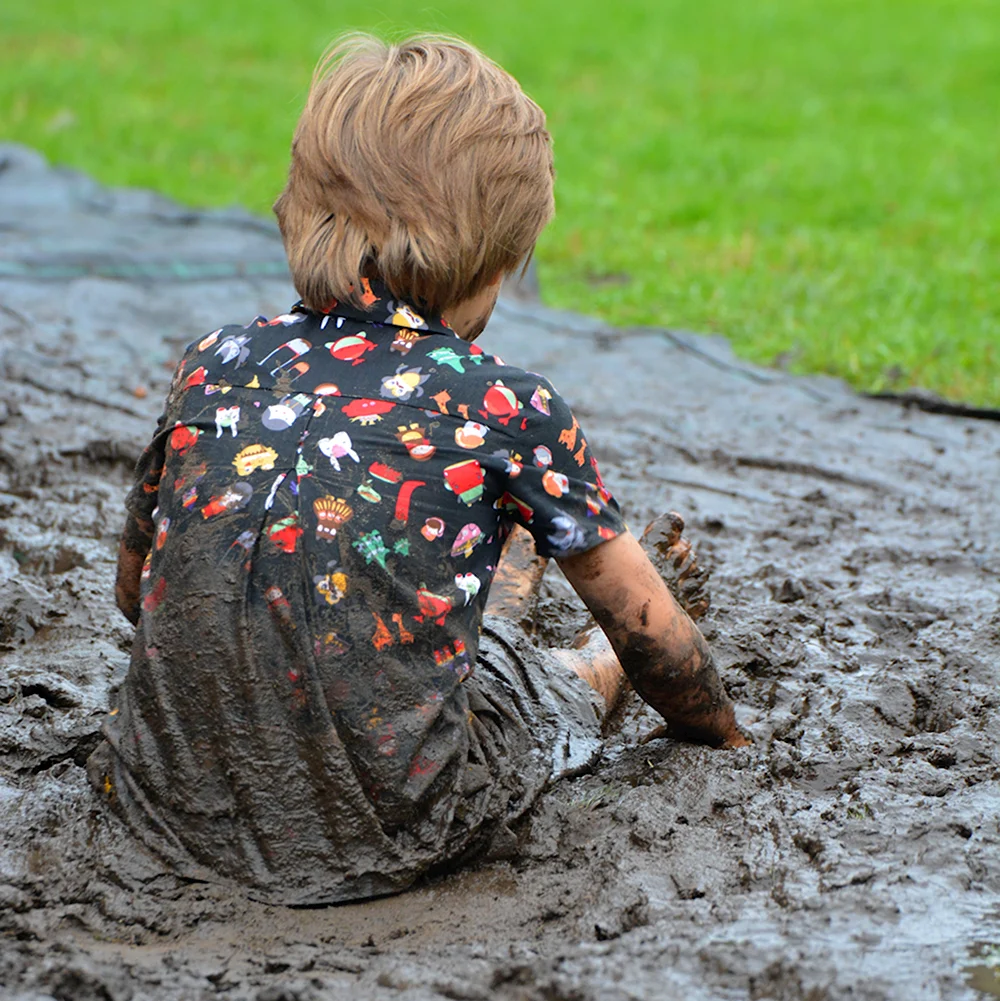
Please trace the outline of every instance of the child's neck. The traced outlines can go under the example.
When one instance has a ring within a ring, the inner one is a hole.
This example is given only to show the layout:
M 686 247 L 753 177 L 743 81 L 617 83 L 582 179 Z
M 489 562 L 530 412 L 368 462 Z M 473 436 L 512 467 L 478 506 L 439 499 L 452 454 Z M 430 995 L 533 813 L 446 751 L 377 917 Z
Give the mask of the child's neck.
M 480 293 L 467 299 L 444 311 L 442 318 L 459 337 L 468 342 L 474 341 L 484 330 L 492 314 L 499 293 L 501 276 L 498 275 L 494 282 L 486 286 Z

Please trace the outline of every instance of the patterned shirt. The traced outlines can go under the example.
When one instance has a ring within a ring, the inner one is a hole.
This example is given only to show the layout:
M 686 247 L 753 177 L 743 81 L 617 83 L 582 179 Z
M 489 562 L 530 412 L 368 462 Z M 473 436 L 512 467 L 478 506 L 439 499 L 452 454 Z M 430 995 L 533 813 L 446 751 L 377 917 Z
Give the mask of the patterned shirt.
M 220 329 L 191 344 L 178 367 L 156 435 L 144 454 L 127 505 L 134 516 L 155 522 L 155 540 L 143 571 L 140 624 L 120 716 L 107 731 L 148 810 L 202 817 L 199 839 L 206 861 L 218 863 L 210 843 L 247 837 L 233 817 L 253 813 L 258 797 L 287 797 L 289 836 L 333 812 L 355 817 L 357 831 L 374 818 L 385 836 L 398 839 L 400 832 L 429 848 L 455 810 L 447 797 L 462 785 L 469 758 L 467 681 L 474 672 L 483 610 L 505 536 L 515 522 L 529 529 L 541 556 L 562 557 L 588 550 L 624 530 L 619 508 L 603 483 L 582 428 L 551 383 L 461 340 L 440 318 L 421 315 L 377 284 L 364 282 L 367 311 L 342 303 L 321 314 L 296 305 L 289 314 Z M 257 833 L 241 864 L 274 867 L 276 834 Z M 269 774 L 289 744 L 297 748 L 280 776 Z M 355 875 L 367 864 L 355 856 L 348 867 Z M 248 774 L 234 775 L 234 759 L 244 762 Z

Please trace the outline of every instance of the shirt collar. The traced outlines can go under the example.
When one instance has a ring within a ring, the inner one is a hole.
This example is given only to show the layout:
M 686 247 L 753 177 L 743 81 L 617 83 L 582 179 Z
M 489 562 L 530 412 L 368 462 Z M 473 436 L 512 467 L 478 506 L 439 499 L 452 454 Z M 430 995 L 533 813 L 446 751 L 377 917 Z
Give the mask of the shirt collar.
M 368 308 L 363 309 L 349 301 L 335 301 L 322 313 L 361 322 L 407 328 L 424 332 L 458 336 L 439 315 L 420 311 L 403 300 L 395 299 L 384 283 L 377 279 L 362 279 L 362 300 Z M 291 308 L 293 312 L 315 313 L 300 301 Z

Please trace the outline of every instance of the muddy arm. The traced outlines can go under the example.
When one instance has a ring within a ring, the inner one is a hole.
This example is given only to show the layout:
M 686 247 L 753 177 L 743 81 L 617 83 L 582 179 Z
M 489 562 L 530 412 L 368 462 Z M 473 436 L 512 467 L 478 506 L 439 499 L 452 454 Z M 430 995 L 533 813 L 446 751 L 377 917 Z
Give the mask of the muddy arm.
M 129 513 L 120 542 L 118 558 L 115 592 L 117 605 L 126 617 L 134 624 L 138 622 L 140 611 L 140 580 L 143 563 L 151 545 L 154 528 L 152 522 L 140 520 Z
M 683 739 L 723 747 L 745 746 L 748 742 L 736 726 L 733 707 L 714 665 L 710 649 L 693 621 L 682 611 L 634 536 L 627 532 L 583 554 L 559 560 L 560 567 L 607 636 L 636 692 L 671 723 L 671 733 Z

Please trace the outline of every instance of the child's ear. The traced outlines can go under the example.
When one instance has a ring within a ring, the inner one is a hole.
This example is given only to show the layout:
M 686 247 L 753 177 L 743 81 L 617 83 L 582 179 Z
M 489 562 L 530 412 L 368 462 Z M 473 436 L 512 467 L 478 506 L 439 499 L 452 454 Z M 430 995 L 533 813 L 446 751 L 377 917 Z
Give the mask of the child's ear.
M 494 286 L 500 283 L 504 276 L 504 272 L 499 270 L 489 282 L 489 286 Z

